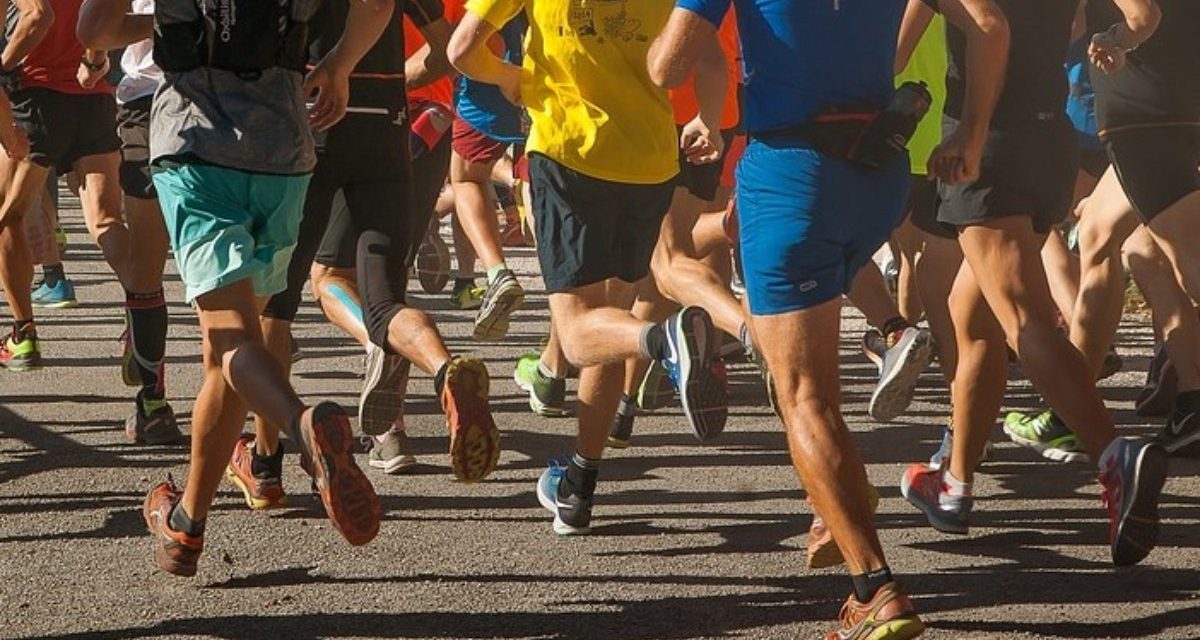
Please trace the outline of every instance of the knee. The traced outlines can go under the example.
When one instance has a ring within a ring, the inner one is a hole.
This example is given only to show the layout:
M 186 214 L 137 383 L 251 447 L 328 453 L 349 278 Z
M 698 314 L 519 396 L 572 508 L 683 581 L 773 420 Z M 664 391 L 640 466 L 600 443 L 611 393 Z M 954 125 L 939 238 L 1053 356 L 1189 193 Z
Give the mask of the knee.
M 260 332 L 247 327 L 228 327 L 210 329 L 205 333 L 203 362 L 207 370 L 221 370 L 225 365 L 225 361 L 230 358 L 240 350 L 250 346 L 261 346 L 261 336 Z
M 1079 227 L 1079 247 L 1081 261 L 1085 264 L 1099 264 L 1107 260 L 1120 260 L 1122 242 L 1123 238 L 1119 238 L 1116 230 L 1111 224 L 1105 224 L 1103 220 L 1096 220 L 1097 216 L 1082 218 Z

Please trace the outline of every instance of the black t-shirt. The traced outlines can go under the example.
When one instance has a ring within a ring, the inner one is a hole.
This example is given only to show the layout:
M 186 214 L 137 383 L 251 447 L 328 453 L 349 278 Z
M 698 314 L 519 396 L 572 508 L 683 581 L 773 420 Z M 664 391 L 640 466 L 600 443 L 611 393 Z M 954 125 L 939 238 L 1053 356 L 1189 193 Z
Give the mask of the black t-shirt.
M 1091 76 L 1096 95 L 1097 120 L 1101 130 L 1130 125 L 1149 124 L 1200 124 L 1200 0 L 1157 0 L 1162 12 L 1160 25 L 1152 36 L 1134 51 L 1128 54 L 1126 66 L 1114 75 L 1109 75 L 1094 69 Z M 1087 7 L 1088 34 L 1105 31 L 1125 17 L 1111 0 L 1089 0 Z
M 351 76 L 350 91 L 350 107 L 378 107 L 401 110 L 406 104 L 404 89 L 405 50 L 403 16 L 407 15 L 419 29 L 445 16 L 441 0 L 397 0 L 396 8 L 381 37 L 359 62 Z M 310 60 L 316 62 L 328 54 L 342 36 L 350 3 L 360 0 L 324 0 L 319 11 L 313 20 L 309 51 Z
M 1004 87 L 992 119 L 993 128 L 1008 128 L 1065 117 L 1065 105 L 1069 87 L 1064 65 L 1070 42 L 1070 31 L 1079 0 L 995 0 L 1006 16 L 1010 27 L 1010 51 Z M 949 57 L 945 114 L 956 119 L 961 119 L 967 89 L 967 37 L 957 28 L 947 22 L 947 46 Z M 938 11 L 938 0 L 923 0 L 929 6 Z

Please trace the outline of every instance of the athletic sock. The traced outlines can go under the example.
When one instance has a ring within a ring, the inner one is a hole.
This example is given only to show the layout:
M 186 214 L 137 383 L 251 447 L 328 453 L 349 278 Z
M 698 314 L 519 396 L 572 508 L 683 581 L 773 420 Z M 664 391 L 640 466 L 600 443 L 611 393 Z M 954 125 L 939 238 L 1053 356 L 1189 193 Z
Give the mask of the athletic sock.
M 653 324 L 646 327 L 641 334 L 640 343 L 642 354 L 651 359 L 657 361 L 661 361 L 666 356 L 666 348 L 667 338 L 665 330 L 661 324 Z
M 33 319 L 26 319 L 24 320 L 15 320 L 13 324 L 12 336 L 15 342 L 23 342 L 28 339 L 37 339 L 37 333 L 36 326 Z
M 257 478 L 277 478 L 281 476 L 282 472 L 282 463 L 284 451 L 282 446 L 278 445 L 273 453 L 266 455 L 262 455 L 255 451 L 252 453 L 251 462 L 251 467 L 252 475 Z
M 972 497 L 972 483 L 962 481 L 956 478 L 948 468 L 947 468 L 943 474 L 942 482 L 943 486 L 943 490 L 939 492 L 939 505 L 945 508 L 949 508 L 954 509 L 960 507 L 963 499 Z
M 54 287 L 57 283 L 65 278 L 64 266 L 59 263 L 54 265 L 43 265 L 42 269 L 43 279 L 44 283 L 49 287 Z
M 375 442 L 378 444 L 382 444 L 389 438 L 404 434 L 406 430 L 406 426 L 403 417 L 400 417 L 395 420 L 387 432 L 380 435 L 374 436 Z
M 560 493 L 573 494 L 585 498 L 591 497 L 594 493 L 599 467 L 601 460 L 586 458 L 576 452 L 568 463 L 565 481 L 565 486 L 560 484 Z
M 193 521 L 185 512 L 181 503 L 176 503 L 172 509 L 168 519 L 168 527 L 174 531 L 181 532 L 194 537 L 198 537 L 204 535 L 205 524 L 205 520 Z
M 504 261 L 492 267 L 488 268 L 486 274 L 487 282 L 490 286 L 494 282 L 501 272 L 509 270 L 509 268 Z
M 619 402 L 617 413 L 619 416 L 626 417 L 631 417 L 636 415 L 637 411 L 637 404 L 636 399 L 632 396 L 623 394 Z
M 446 376 L 451 360 L 447 360 L 437 371 L 434 376 L 435 393 L 440 398 L 444 388 Z
M 740 328 L 738 337 L 746 353 L 752 353 L 754 349 L 753 341 L 748 324 L 743 323 Z
M 144 398 L 154 400 L 162 399 L 164 395 L 163 362 L 165 353 L 168 318 L 168 311 L 162 289 L 149 293 L 138 293 L 126 291 L 126 312 L 130 335 L 129 340 L 135 363 L 143 384 L 142 393 Z
M 865 604 L 870 602 L 881 588 L 894 580 L 889 567 L 885 565 L 880 569 L 863 574 L 850 576 L 854 585 L 855 597 L 859 603 Z
M 560 376 L 552 369 L 539 359 L 538 368 L 539 373 L 544 377 L 548 379 L 561 379 L 566 376 Z
M 896 332 L 907 328 L 911 326 L 909 322 L 902 316 L 896 316 L 886 321 L 879 329 L 883 336 L 887 337 Z

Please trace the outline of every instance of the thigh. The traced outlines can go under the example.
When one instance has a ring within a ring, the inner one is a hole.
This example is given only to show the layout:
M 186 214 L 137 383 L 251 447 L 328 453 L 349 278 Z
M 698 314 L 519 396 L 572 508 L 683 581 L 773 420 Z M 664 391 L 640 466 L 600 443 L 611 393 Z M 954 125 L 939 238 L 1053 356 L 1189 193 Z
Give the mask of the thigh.
M 103 224 L 119 223 L 122 219 L 122 193 L 119 179 L 120 157 L 117 152 L 111 151 L 100 155 L 90 155 L 79 158 L 73 162 L 72 169 L 79 180 L 79 194 L 81 207 L 86 221 L 91 229 Z
M 1017 216 L 1004 218 L 966 227 L 960 231 L 960 243 L 966 260 L 988 305 L 1008 334 L 1013 336 L 1019 327 L 1033 323 L 1054 326 L 1057 312 L 1052 299 L 1041 256 L 1041 249 L 1045 241 L 1045 236 L 1034 231 L 1029 217 Z

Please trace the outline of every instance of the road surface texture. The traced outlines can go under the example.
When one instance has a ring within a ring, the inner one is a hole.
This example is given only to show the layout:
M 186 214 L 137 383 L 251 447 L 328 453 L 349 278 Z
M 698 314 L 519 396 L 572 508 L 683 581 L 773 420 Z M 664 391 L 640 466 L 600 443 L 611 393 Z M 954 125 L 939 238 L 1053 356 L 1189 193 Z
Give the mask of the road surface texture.
M 713 445 L 698 445 L 676 408 L 638 419 L 633 449 L 610 452 L 602 468 L 591 537 L 558 540 L 533 491 L 546 460 L 571 453 L 574 422 L 534 417 L 511 377 L 516 358 L 537 346 L 547 328 L 546 300 L 531 249 L 515 250 L 513 264 L 530 294 L 506 341 L 480 344 L 470 341 L 471 314 L 451 309 L 443 296 L 412 295 L 412 303 L 431 312 L 455 352 L 484 358 L 493 376 L 492 397 L 505 448 L 497 471 L 482 485 L 458 485 L 448 473 L 444 430 L 429 376 L 414 376 L 407 420 L 422 465 L 409 476 L 373 476 L 385 507 L 381 533 L 369 547 L 352 548 L 328 525 L 293 454 L 287 458 L 285 481 L 293 506 L 270 513 L 250 512 L 232 487 L 224 485 L 209 520 L 206 549 L 194 580 L 157 572 L 139 509 L 147 488 L 169 475 L 186 477 L 187 449 L 128 445 L 120 429 L 133 404 L 117 373 L 124 298 L 72 210 L 67 270 L 78 284 L 79 308 L 39 314 L 47 367 L 42 372 L 0 378 L 0 637 L 9 638 L 470 638 L 620 639 L 699 638 L 818 638 L 830 628 L 851 585 L 841 570 L 807 571 L 803 551 L 811 514 L 785 451 L 785 438 L 751 366 L 734 366 L 730 375 L 732 405 L 726 433 Z M 947 418 L 948 398 L 935 367 L 925 374 L 910 412 L 895 424 L 877 425 L 864 415 L 875 372 L 856 347 L 864 323 L 850 308 L 841 344 L 845 413 L 882 497 L 876 521 L 892 567 L 912 593 L 933 638 L 1200 638 L 1200 463 L 1176 459 L 1163 497 L 1160 545 L 1142 565 L 1118 571 L 1111 566 L 1094 465 L 1058 465 L 1009 443 L 996 427 L 994 453 L 978 477 L 971 535 L 956 538 L 934 532 L 897 492 L 903 464 L 929 458 Z M 304 399 L 334 399 L 356 411 L 363 351 L 324 322 L 310 300 L 295 324 L 303 356 L 292 377 Z M 198 326 L 172 270 L 167 289 L 171 310 L 168 392 L 185 426 L 200 376 Z M 1151 335 L 1143 318 L 1128 317 L 1118 339 L 1126 370 L 1100 384 L 1124 433 L 1149 434 L 1158 426 L 1132 415 L 1131 406 L 1151 350 Z M 1039 400 L 1026 381 L 1013 378 L 1006 408 L 1035 408 Z

